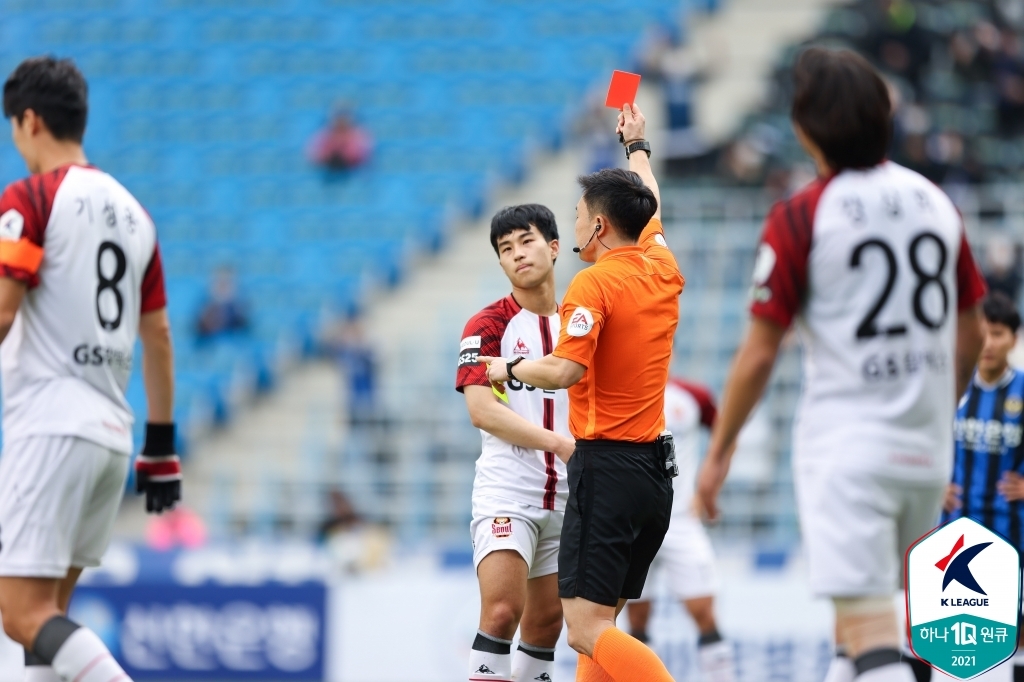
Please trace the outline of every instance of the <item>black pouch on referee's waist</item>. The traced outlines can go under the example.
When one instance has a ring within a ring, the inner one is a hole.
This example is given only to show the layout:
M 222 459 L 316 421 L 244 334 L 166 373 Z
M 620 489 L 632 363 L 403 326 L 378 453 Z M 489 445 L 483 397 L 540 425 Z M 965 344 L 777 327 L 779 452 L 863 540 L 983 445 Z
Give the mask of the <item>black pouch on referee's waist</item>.
M 662 473 L 666 479 L 672 479 L 679 475 L 679 469 L 675 454 L 674 440 L 672 434 L 666 431 L 661 434 L 655 442 L 656 449 L 662 466 Z

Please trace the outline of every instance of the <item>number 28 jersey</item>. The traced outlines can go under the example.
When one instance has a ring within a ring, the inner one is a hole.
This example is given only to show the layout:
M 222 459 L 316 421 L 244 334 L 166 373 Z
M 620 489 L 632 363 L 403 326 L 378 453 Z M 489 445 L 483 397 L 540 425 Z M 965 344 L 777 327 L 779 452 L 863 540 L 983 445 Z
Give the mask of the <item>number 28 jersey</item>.
M 804 385 L 794 425 L 794 462 L 798 467 L 817 464 L 865 470 L 906 480 L 933 482 L 947 481 L 952 464 L 952 424 L 955 408 L 955 345 L 958 312 L 974 306 L 986 292 L 965 237 L 962 220 L 948 196 L 919 174 L 888 161 L 867 170 L 847 170 L 829 179 L 818 180 L 792 198 L 772 207 L 755 263 L 751 314 L 787 327 L 795 320 L 804 348 Z
M 163 308 L 166 304 L 162 268 L 153 221 L 130 193 L 111 176 L 93 167 L 71 165 L 10 184 L 0 198 L 0 276 L 22 281 L 29 287 L 10 331 L 0 348 L 0 371 L 2 375 L 4 439 L 9 441 L 28 436 L 63 435 L 76 436 L 120 452 L 131 452 L 133 417 L 124 394 L 133 363 L 133 354 L 141 314 Z

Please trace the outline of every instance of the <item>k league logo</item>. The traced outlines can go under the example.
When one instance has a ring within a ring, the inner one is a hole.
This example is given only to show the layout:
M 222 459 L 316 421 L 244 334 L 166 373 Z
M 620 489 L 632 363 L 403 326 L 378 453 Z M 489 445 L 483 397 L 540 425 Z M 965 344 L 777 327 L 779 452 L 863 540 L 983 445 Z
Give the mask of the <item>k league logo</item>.
M 969 679 L 995 667 L 1012 656 L 1016 649 L 1020 595 L 1020 559 L 1016 548 L 999 535 L 969 518 L 960 518 L 932 532 L 913 545 L 907 552 L 906 572 L 907 620 L 910 646 L 916 655 L 950 676 L 960 679 Z

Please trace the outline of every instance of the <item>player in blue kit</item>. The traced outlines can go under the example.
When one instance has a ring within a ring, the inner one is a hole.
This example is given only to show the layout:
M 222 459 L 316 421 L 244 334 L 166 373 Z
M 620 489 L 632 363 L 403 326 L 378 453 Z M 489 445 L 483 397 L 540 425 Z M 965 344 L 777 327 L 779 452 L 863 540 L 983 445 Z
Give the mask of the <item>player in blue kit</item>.
M 1021 317 L 1012 300 L 995 291 L 983 303 L 984 344 L 974 376 L 960 400 L 954 425 L 955 439 L 955 455 L 953 477 L 948 489 L 942 517 L 944 523 L 966 515 L 1005 537 L 1020 550 L 1024 531 L 1024 447 L 1022 443 L 1022 412 L 1024 408 L 1024 372 L 1009 366 L 1008 356 L 1015 345 Z M 1014 659 L 1013 682 L 1024 682 L 1024 660 L 1019 653 Z

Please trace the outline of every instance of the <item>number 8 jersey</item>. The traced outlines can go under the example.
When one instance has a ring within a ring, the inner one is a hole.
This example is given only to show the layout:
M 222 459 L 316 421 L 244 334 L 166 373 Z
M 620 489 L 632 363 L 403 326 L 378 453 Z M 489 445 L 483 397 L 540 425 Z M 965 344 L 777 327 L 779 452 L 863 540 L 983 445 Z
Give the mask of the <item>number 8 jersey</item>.
M 132 356 L 141 314 L 166 307 L 162 268 L 153 221 L 131 194 L 112 177 L 94 167 L 71 165 L 10 184 L 0 198 L 0 276 L 22 281 L 29 287 L 10 331 L 0 348 L 3 400 L 3 435 L 6 442 L 29 436 L 76 436 L 127 454 L 132 450 L 132 415 L 124 394 L 133 363 Z
M 934 482 L 948 480 L 953 450 L 952 425 L 955 408 L 955 346 L 958 313 L 977 304 L 986 291 L 964 235 L 962 220 L 949 198 L 926 178 L 896 164 L 888 162 L 866 170 L 847 170 L 829 179 L 817 181 L 787 201 L 776 204 L 769 214 L 755 264 L 751 314 L 787 327 L 795 320 L 804 348 L 804 385 L 794 427 L 794 462 L 798 467 L 824 463 L 846 469 L 860 469 L 908 480 Z

